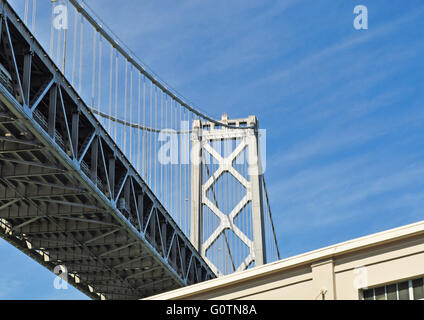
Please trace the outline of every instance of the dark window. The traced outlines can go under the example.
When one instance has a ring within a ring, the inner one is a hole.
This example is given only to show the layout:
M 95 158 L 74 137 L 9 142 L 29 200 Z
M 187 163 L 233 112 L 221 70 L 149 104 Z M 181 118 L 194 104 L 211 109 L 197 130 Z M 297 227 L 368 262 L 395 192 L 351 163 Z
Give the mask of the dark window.
M 373 289 L 363 290 L 363 295 L 365 300 L 374 300 L 374 291 Z
M 412 281 L 413 290 L 414 300 L 423 299 L 424 299 L 424 288 L 423 279 L 417 279 Z
M 424 300 L 424 278 L 418 278 L 393 284 L 381 286 L 376 288 L 369 289 L 365 289 L 362 291 L 363 299 L 366 300 Z
M 385 287 L 383 286 L 384 287 L 375 288 L 375 299 L 378 300 L 385 300 Z
M 390 285 L 386 286 L 387 296 L 387 300 L 397 300 L 397 285 L 395 284 Z
M 399 283 L 398 286 L 399 296 L 399 300 L 408 300 L 410 299 L 409 294 L 409 286 L 408 281 L 404 281 L 406 282 Z

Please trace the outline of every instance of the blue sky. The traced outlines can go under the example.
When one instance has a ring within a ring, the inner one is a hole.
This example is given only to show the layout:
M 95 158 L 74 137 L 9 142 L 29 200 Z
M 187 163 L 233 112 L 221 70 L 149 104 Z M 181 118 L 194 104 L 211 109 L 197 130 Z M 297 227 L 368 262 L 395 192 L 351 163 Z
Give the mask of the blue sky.
M 151 1 L 131 0 L 121 1 L 117 7 L 115 0 L 85 0 L 121 39 L 166 82 L 210 115 L 218 118 L 226 111 L 230 117 L 245 117 L 252 114 L 259 118 L 261 128 L 267 129 L 267 165 L 266 178 L 282 257 L 287 257 L 347 240 L 422 220 L 424 203 L 424 58 L 424 2 L 420 0 L 372 0 L 288 0 L 284 1 L 232 0 Z M 0 240 L 0 255 L 7 258 L 0 261 L 0 299 L 81 299 L 85 296 L 73 289 L 58 291 L 53 288 L 54 275 Z M 369 14 L 369 30 L 353 29 L 353 8 L 359 4 L 367 5 Z

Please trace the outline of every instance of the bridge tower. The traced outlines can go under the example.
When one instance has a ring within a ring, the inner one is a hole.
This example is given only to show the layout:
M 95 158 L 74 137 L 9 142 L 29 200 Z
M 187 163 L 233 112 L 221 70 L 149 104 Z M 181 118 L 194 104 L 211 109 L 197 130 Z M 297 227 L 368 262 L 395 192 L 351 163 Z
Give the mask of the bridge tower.
M 217 275 L 221 275 L 244 270 L 253 264 L 257 266 L 266 263 L 266 250 L 264 232 L 264 211 L 262 183 L 263 172 L 259 148 L 259 139 L 258 120 L 254 115 L 244 119 L 229 119 L 225 113 L 221 120 L 222 126 L 216 123 L 197 120 L 193 122 L 191 138 L 192 143 L 191 158 L 191 197 L 191 240 L 193 244 Z

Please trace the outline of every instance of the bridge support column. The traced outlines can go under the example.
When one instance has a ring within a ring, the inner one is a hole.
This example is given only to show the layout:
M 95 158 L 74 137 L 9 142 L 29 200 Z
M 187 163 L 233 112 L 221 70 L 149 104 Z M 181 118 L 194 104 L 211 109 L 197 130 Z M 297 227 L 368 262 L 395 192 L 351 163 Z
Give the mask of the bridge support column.
M 264 230 L 264 213 L 262 183 L 262 166 L 260 161 L 258 140 L 259 134 L 257 117 L 251 116 L 246 119 L 229 119 L 225 114 L 220 122 L 224 125 L 219 125 L 213 122 L 203 122 L 199 120 L 193 121 L 191 160 L 192 185 L 191 222 L 191 241 L 216 274 L 229 274 L 228 268 L 232 268 L 232 272 L 244 270 L 253 264 L 257 266 L 266 263 L 266 250 Z M 208 235 L 203 234 L 204 230 L 208 230 Z M 231 190 L 229 186 L 232 186 L 238 190 Z
M 202 204 L 201 197 L 202 175 L 201 166 L 202 162 L 201 160 L 202 156 L 201 137 L 201 125 L 200 120 L 195 120 L 193 124 L 192 139 L 191 162 L 191 241 L 196 250 L 201 251 L 202 233 L 202 214 L 201 210 Z
M 248 168 L 251 186 L 252 198 L 252 220 L 254 247 L 255 265 L 261 265 L 266 264 L 266 251 L 264 231 L 263 200 L 262 188 L 260 182 L 262 178 L 262 168 L 259 160 L 258 137 L 257 128 L 258 130 L 257 119 L 254 117 L 249 117 L 250 123 L 255 124 L 256 128 L 254 133 L 248 137 L 249 141 L 248 154 Z

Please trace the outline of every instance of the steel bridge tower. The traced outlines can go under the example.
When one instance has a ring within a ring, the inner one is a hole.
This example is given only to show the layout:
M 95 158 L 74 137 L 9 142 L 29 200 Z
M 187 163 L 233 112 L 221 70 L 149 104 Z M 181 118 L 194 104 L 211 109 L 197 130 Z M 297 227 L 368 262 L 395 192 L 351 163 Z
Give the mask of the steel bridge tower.
M 222 268 L 231 263 L 234 272 L 246 269 L 252 264 L 256 266 L 266 264 L 266 250 L 264 232 L 264 209 L 262 183 L 262 168 L 258 140 L 259 134 L 257 117 L 253 116 L 243 119 L 229 119 L 225 113 L 220 122 L 224 125 L 198 120 L 193 121 L 191 138 L 192 142 L 191 163 L 192 194 L 191 205 L 191 240 L 194 246 L 216 274 L 221 275 L 225 273 Z M 232 195 L 234 187 L 226 189 L 223 182 L 225 175 L 233 186 L 238 185 L 240 190 L 238 197 Z M 236 240 L 245 248 L 246 254 L 237 260 L 237 248 L 232 244 Z M 212 255 L 213 246 L 220 240 L 225 248 L 216 254 Z M 242 225 L 242 213 L 247 222 Z M 219 259 L 228 261 L 219 263 Z M 210 222 L 216 219 L 216 223 Z M 232 240 L 228 240 L 231 234 Z

